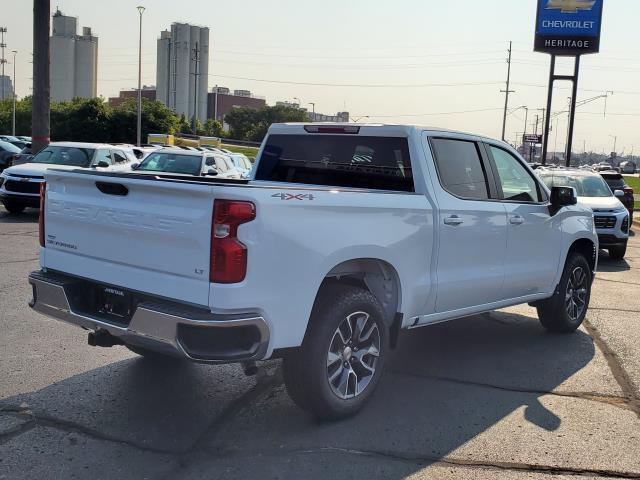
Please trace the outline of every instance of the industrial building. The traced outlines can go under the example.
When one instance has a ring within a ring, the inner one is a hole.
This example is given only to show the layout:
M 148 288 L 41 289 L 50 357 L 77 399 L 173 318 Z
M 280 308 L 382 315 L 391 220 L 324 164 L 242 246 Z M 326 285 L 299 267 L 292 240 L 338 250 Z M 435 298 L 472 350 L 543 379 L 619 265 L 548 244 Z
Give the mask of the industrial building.
M 108 104 L 112 107 L 118 107 L 128 99 L 137 99 L 138 95 L 138 90 L 136 87 L 135 89 L 121 90 L 118 97 L 110 97 L 108 100 Z M 152 101 L 156 100 L 156 87 L 152 85 L 151 86 L 143 85 L 141 92 L 141 97 Z
M 75 97 L 86 98 L 97 98 L 98 38 L 93 35 L 90 27 L 83 27 L 83 35 L 77 35 L 77 18 L 63 15 L 58 9 L 53 16 L 53 28 L 50 43 L 51 58 L 50 63 L 51 91 L 51 97 L 53 101 L 59 102 L 71 100 Z
M 242 107 L 252 108 L 257 110 L 266 106 L 265 98 L 253 95 L 249 90 L 236 90 L 232 91 L 228 88 L 224 87 L 214 87 L 208 95 L 208 118 L 213 118 L 224 125 L 224 117 L 235 108 Z
M 195 115 L 202 123 L 207 120 L 208 97 L 209 29 L 184 23 L 173 23 L 170 30 L 162 31 L 157 43 L 156 99 L 162 102 L 179 115 L 184 115 L 190 121 Z

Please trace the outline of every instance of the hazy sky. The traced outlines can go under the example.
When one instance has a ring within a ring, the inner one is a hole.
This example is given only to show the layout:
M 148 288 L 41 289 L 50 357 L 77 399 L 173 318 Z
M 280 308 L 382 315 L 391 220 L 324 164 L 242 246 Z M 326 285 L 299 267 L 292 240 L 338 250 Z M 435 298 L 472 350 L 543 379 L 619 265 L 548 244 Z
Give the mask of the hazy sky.
M 143 18 L 143 83 L 155 84 L 156 39 L 174 20 L 208 26 L 211 30 L 209 84 L 249 90 L 266 98 L 268 103 L 299 97 L 303 103 L 316 102 L 316 111 L 330 114 L 347 109 L 355 119 L 396 123 L 416 123 L 470 131 L 499 138 L 501 132 L 504 82 L 506 75 L 506 52 L 509 40 L 513 40 L 512 94 L 509 107 L 529 106 L 529 132 L 533 132 L 536 110 L 545 106 L 549 55 L 532 53 L 536 0 L 397 0 L 385 3 L 379 0 L 238 0 L 226 2 L 207 0 L 51 0 L 65 14 L 79 17 L 79 26 L 90 26 L 99 38 L 98 93 L 105 97 L 117 95 L 118 90 L 137 86 L 138 13 L 135 6 L 142 4 L 147 8 Z M 601 53 L 583 57 L 579 101 L 611 91 L 605 118 L 602 98 L 578 109 L 574 150 L 611 151 L 616 134 L 618 151 L 640 153 L 640 35 L 637 25 L 640 14 L 640 0 L 605 0 Z M 19 96 L 31 93 L 32 7 L 31 0 L 0 0 L 1 24 L 7 27 L 7 52 L 17 49 L 17 92 Z M 514 143 L 517 132 L 523 132 L 525 111 L 521 109 L 509 115 L 506 139 Z M 569 83 L 559 83 L 555 93 L 554 112 L 566 110 Z M 565 145 L 567 114 L 558 116 L 557 143 L 559 151 Z M 569 62 L 560 62 L 562 73 L 569 72 Z M 555 143 L 555 130 L 551 135 L 551 148 Z

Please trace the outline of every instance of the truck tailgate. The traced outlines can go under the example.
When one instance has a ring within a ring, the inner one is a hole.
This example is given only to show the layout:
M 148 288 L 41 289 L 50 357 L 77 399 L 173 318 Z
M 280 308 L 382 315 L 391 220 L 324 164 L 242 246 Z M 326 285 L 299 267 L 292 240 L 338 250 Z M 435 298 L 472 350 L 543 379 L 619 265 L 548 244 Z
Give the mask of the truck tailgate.
M 103 176 L 72 172 L 50 171 L 45 175 L 47 186 L 45 210 L 45 245 L 41 257 L 43 267 L 134 290 L 181 300 L 195 304 L 208 305 L 209 289 L 209 259 L 214 187 L 209 185 L 161 181 L 131 176 Z

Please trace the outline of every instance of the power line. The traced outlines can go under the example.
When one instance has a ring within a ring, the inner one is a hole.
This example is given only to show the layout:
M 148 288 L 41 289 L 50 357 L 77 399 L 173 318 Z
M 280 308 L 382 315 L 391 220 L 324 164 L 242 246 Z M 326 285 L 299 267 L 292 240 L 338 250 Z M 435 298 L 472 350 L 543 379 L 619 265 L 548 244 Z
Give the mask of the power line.
M 458 111 L 440 112 L 420 113 L 416 114 L 392 114 L 378 115 L 370 114 L 366 115 L 358 114 L 360 115 L 353 114 L 352 117 L 369 118 L 392 118 L 401 117 L 405 118 L 410 117 L 436 116 L 443 115 L 447 115 L 462 114 L 482 112 L 495 111 L 502 110 L 502 107 L 494 107 L 490 108 L 485 108 L 469 110 Z
M 229 79 L 260 82 L 265 83 L 312 86 L 341 87 L 376 88 L 421 88 L 434 87 L 432 88 L 445 87 L 474 86 L 500 85 L 503 82 L 472 82 L 450 83 L 436 83 L 414 84 L 345 84 L 331 83 L 309 82 L 298 82 L 279 80 L 253 78 L 214 74 L 209 74 L 210 77 L 224 78 Z

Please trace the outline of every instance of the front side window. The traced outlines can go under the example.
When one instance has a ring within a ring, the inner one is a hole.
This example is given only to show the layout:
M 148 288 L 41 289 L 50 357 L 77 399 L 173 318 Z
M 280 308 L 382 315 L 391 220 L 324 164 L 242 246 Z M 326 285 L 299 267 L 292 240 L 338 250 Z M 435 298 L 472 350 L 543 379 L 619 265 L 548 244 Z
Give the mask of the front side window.
M 435 162 L 442 187 L 451 194 L 464 199 L 489 199 L 489 193 L 487 179 L 476 142 L 450 139 L 435 139 L 431 142 L 434 152 Z
M 502 189 L 504 200 L 522 202 L 541 202 L 540 198 L 538 184 L 522 164 L 510 153 L 500 148 L 489 146 L 496 165 L 500 184 Z
M 228 165 L 223 157 L 215 157 L 216 166 L 219 173 L 226 173 L 229 169 Z
M 96 149 L 50 145 L 42 150 L 33 157 L 29 162 L 36 163 L 82 167 L 89 167 Z
M 407 138 L 399 137 L 362 136 L 358 135 L 274 134 L 268 137 L 257 167 L 256 180 L 262 180 L 292 183 L 395 191 L 414 192 L 414 186 Z
M 115 163 L 126 163 L 128 160 L 124 153 L 120 151 L 113 151 L 113 156 Z

